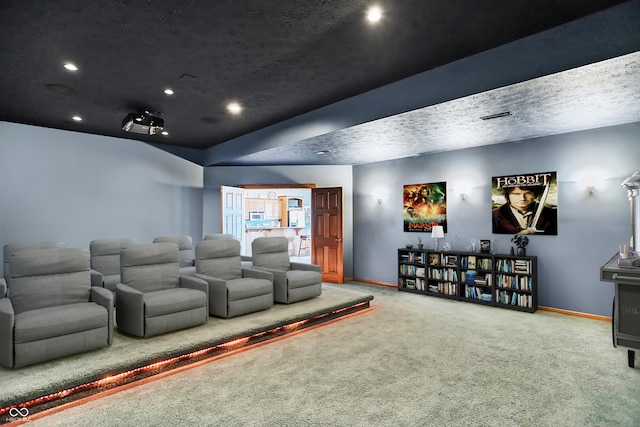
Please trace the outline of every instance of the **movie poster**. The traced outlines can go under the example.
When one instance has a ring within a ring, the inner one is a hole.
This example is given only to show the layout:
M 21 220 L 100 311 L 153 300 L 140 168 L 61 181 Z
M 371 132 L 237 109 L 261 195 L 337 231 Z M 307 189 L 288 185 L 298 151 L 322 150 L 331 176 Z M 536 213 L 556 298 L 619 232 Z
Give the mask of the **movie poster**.
M 445 232 L 447 231 L 446 208 L 446 182 L 441 182 L 437 183 L 404 185 L 403 195 L 404 232 L 431 232 L 432 226 L 437 225 L 443 226 Z
M 492 177 L 492 230 L 494 234 L 524 234 L 557 235 L 557 205 L 558 197 L 556 172 L 539 173 Z

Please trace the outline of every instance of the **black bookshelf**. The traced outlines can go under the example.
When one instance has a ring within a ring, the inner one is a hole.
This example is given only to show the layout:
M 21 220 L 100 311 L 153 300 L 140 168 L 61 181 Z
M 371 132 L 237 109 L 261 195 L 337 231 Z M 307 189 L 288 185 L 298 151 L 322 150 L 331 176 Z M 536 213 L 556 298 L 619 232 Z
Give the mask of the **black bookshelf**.
M 401 248 L 398 251 L 398 290 L 425 295 L 534 313 L 537 309 L 537 256 L 520 256 L 474 252 L 438 251 L 425 249 Z

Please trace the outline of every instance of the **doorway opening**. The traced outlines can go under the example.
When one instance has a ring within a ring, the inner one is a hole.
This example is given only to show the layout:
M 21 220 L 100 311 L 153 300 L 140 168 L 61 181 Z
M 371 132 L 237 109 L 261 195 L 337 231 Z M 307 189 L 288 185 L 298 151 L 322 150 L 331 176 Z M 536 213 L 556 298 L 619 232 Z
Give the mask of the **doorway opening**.
M 241 241 L 242 255 L 251 256 L 251 242 L 259 237 L 282 236 L 287 238 L 289 242 L 288 248 L 291 261 L 307 263 L 312 263 L 311 204 L 311 190 L 316 184 L 276 185 L 244 185 L 237 187 L 221 187 L 223 201 L 226 194 L 234 193 L 234 197 L 228 197 L 229 200 L 235 199 L 234 210 L 228 209 L 223 202 L 222 225 L 223 232 L 233 234 Z

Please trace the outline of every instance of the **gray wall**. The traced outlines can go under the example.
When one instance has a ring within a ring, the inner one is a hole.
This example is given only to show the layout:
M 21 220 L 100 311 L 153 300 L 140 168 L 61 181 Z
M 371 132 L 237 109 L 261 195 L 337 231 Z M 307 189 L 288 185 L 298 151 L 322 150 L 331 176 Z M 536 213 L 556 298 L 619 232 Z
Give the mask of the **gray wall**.
M 640 167 L 640 123 L 621 126 L 437 154 L 354 167 L 354 278 L 397 284 L 397 248 L 417 241 L 415 233 L 404 233 L 402 219 L 402 189 L 405 184 L 447 181 L 448 232 L 444 241 L 454 241 L 457 235 L 462 249 L 472 239 L 497 239 L 499 253 L 509 253 L 511 235 L 491 234 L 491 180 L 492 176 L 552 171 L 557 171 L 559 198 L 558 236 L 531 236 L 527 252 L 538 257 L 539 289 L 539 305 L 606 316 L 610 316 L 614 285 L 599 281 L 599 267 L 614 255 L 620 243 L 628 243 L 631 233 L 629 201 L 619 183 Z M 433 248 L 433 242 L 425 232 L 423 238 L 427 248 Z M 596 185 L 596 192 L 590 196 L 586 190 L 586 185 Z M 460 191 L 468 194 L 465 201 L 458 197 Z
M 315 184 L 319 187 L 342 187 L 343 191 L 344 239 L 344 277 L 353 277 L 353 202 L 352 166 L 269 166 L 255 167 L 226 166 L 224 167 L 206 167 L 204 174 L 204 187 L 203 226 L 204 234 L 221 233 L 220 206 L 220 185 L 237 186 L 245 184 Z
M 345 276 L 392 284 L 397 282 L 396 249 L 407 243 L 417 243 L 415 234 L 402 232 L 402 185 L 414 183 L 446 181 L 448 185 L 448 232 L 445 240 L 452 241 L 456 235 L 463 247 L 472 239 L 496 239 L 501 252 L 508 252 L 510 235 L 491 235 L 490 206 L 490 184 L 492 176 L 557 170 L 559 183 L 559 236 L 533 236 L 527 252 L 539 257 L 539 304 L 545 306 L 609 316 L 614 286 L 599 281 L 599 268 L 630 236 L 629 204 L 620 182 L 640 167 L 640 123 L 589 131 L 360 166 L 214 167 L 204 168 L 140 142 L 0 122 L 0 245 L 21 241 L 60 240 L 73 247 L 88 247 L 90 241 L 97 238 L 132 237 L 144 243 L 161 234 L 190 234 L 196 242 L 203 234 L 220 232 L 219 185 L 316 183 L 319 187 L 342 186 L 344 193 L 345 243 Z M 596 185 L 595 194 L 588 196 L 586 185 Z M 458 198 L 459 192 L 467 193 L 466 201 Z M 433 243 L 426 234 L 425 243 L 431 248 Z
M 190 234 L 195 240 L 202 235 L 202 198 L 203 168 L 195 164 L 141 142 L 0 122 L 0 246 L 13 242 L 53 240 L 65 242 L 67 246 L 88 248 L 91 239 L 129 237 L 141 243 L 149 242 L 158 235 Z

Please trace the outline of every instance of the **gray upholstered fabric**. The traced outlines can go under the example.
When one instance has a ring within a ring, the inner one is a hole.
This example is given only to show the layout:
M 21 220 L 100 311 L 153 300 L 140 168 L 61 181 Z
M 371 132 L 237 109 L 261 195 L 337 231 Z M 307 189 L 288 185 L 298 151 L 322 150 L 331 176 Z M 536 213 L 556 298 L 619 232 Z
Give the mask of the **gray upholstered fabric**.
M 13 348 L 14 338 L 13 334 L 15 322 L 15 314 L 11 302 L 9 298 L 0 298 L 0 364 L 6 367 L 10 367 L 14 366 L 14 355 Z
M 290 261 L 288 253 L 288 239 L 285 237 L 261 237 L 253 240 L 252 245 L 253 265 L 257 267 L 264 267 L 279 270 L 290 270 Z
M 120 275 L 121 274 L 117 274 L 113 275 L 106 275 L 102 276 L 102 284 L 104 288 L 109 290 L 115 293 L 115 290 L 116 284 L 121 282 Z
M 11 268 L 8 283 L 13 307 L 16 314 L 26 311 L 55 306 L 89 301 L 90 290 L 91 286 L 89 270 L 89 253 L 86 249 L 67 248 L 67 250 L 53 249 L 43 249 L 25 250 L 14 253 L 10 258 Z
M 119 329 L 132 335 L 147 337 L 205 323 L 208 318 L 208 285 L 204 280 L 191 276 L 179 275 L 178 250 L 177 244 L 168 242 L 157 243 L 132 245 L 122 250 L 120 262 L 122 283 L 116 284 L 117 306 L 117 323 Z
M 38 309 L 16 314 L 16 325 L 14 333 L 14 340 L 16 344 L 45 339 L 51 337 L 76 333 L 89 329 L 106 328 L 108 323 L 108 314 L 105 308 L 93 303 L 85 302 Z
M 40 249 L 61 248 L 65 246 L 64 242 L 48 241 L 44 241 L 42 242 L 27 242 L 13 243 L 5 245 L 3 249 L 4 255 L 3 277 L 8 278 L 10 265 L 9 264 L 9 259 L 11 256 L 13 254 L 26 249 Z
M 36 341 L 26 343 L 16 344 L 14 349 L 15 355 L 15 368 L 19 368 L 41 362 L 92 350 L 106 346 L 107 336 L 107 332 L 106 328 L 98 328 L 72 334 L 58 336 Z
M 194 265 L 194 256 L 193 245 L 191 236 L 185 235 L 181 235 L 179 236 L 162 236 L 154 238 L 153 243 L 157 243 L 166 242 L 174 243 L 178 245 L 179 253 L 178 258 L 180 267 L 189 267 Z
M 202 307 L 196 308 L 190 310 L 177 312 L 162 316 L 152 317 L 145 317 L 145 337 L 149 337 L 165 333 L 171 331 L 188 328 L 205 323 L 208 318 L 207 308 L 203 305 Z
M 91 264 L 91 268 L 105 275 L 120 275 L 120 251 L 125 247 L 135 243 L 135 240 L 127 238 L 121 238 L 117 239 L 101 239 L 90 241 Z
M 256 268 L 265 270 L 273 274 L 274 292 L 274 301 L 288 304 L 318 296 L 322 294 L 322 275 L 320 267 L 312 264 L 294 263 L 289 262 L 288 247 L 288 241 L 286 237 L 263 237 L 255 239 L 252 243 L 253 263 Z
M 196 273 L 209 276 L 225 280 L 237 279 L 242 277 L 242 269 L 240 257 L 240 242 L 236 240 L 225 239 L 221 240 L 206 240 L 198 243 L 196 247 Z
M 1 298 L 5 297 L 7 288 L 5 279 L 2 277 L 0 277 L 0 298 Z
M 175 288 L 173 289 L 144 293 L 143 297 L 145 306 L 145 315 L 148 317 L 160 316 L 177 312 L 189 310 L 196 308 L 202 307 L 206 305 L 206 295 L 201 292 L 194 292 L 190 289 L 184 288 Z
M 115 284 L 120 282 L 120 251 L 125 247 L 135 243 L 135 239 L 123 238 L 118 238 L 114 239 L 98 239 L 90 242 L 91 268 L 92 286 L 101 286 L 106 288 L 113 292 L 115 299 Z
M 10 276 L 7 283 L 10 297 L 0 299 L 0 364 L 9 367 L 19 367 L 110 345 L 113 331 L 113 294 L 101 288 L 92 287 L 89 271 L 89 253 L 86 249 L 66 248 L 26 249 L 12 254 L 9 261 L 11 265 Z
M 198 243 L 196 247 L 196 276 L 206 280 L 209 286 L 209 313 L 214 316 L 227 318 L 269 308 L 273 305 L 273 289 L 272 276 L 267 272 L 242 268 L 240 253 L 240 241 L 233 239 L 208 239 Z
M 209 234 L 204 236 L 203 240 L 234 240 L 236 239 L 234 235 L 232 234 Z
M 233 234 L 209 234 L 204 236 L 203 240 L 237 240 Z M 251 256 L 241 255 L 241 263 L 242 267 L 249 268 L 253 266 L 252 258 Z
M 251 298 L 257 295 L 267 295 L 273 293 L 273 285 L 270 280 L 249 278 L 240 278 L 227 281 L 227 293 L 229 301 L 236 301 Z
M 114 313 L 115 300 L 114 293 L 106 289 L 94 286 L 91 287 L 90 301 L 99 305 L 106 308 L 107 312 L 109 313 L 108 318 L 108 345 L 111 345 L 113 337 L 115 316 Z
M 121 251 L 120 265 L 121 269 L 121 283 L 134 288 L 144 293 L 175 288 L 178 286 L 179 274 L 178 251 L 178 246 L 174 243 L 168 243 L 139 244 L 129 246 Z

